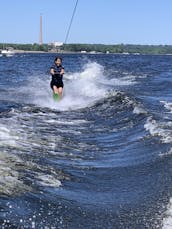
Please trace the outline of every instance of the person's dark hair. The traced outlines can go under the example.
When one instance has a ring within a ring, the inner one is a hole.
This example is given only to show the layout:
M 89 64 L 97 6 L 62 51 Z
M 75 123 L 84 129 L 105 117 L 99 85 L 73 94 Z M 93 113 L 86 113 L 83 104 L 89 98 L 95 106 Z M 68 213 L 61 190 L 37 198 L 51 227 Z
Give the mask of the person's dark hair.
M 56 57 L 54 61 L 55 62 L 59 59 L 60 59 L 62 63 L 62 58 L 60 57 Z

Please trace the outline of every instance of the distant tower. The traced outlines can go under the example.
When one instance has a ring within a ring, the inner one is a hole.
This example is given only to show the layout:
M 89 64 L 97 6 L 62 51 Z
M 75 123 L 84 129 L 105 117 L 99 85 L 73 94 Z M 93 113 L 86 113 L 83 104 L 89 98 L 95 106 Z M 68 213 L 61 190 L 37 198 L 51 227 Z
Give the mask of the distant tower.
M 42 15 L 40 15 L 40 27 L 39 40 L 39 45 L 42 45 L 43 44 L 42 31 Z

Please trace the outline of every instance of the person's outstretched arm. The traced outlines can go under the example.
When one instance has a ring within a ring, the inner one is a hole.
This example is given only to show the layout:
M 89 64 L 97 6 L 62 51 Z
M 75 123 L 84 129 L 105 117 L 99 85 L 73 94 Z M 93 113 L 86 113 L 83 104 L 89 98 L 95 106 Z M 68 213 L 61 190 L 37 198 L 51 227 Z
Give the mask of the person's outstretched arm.
M 62 68 L 60 74 L 61 75 L 63 75 L 65 73 L 64 68 Z
M 55 74 L 54 69 L 52 67 L 50 70 L 50 74 L 53 75 Z

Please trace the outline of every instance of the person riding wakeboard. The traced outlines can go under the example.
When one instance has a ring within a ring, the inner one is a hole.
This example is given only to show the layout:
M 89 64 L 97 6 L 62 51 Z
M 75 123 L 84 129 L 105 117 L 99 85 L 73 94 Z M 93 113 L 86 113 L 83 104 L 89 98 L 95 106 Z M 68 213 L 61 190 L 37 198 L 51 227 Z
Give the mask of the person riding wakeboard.
M 54 65 L 51 67 L 50 72 L 50 73 L 52 77 L 52 81 L 51 79 L 50 85 L 52 89 L 54 94 L 53 95 L 54 100 L 59 100 L 62 96 L 64 84 L 63 83 L 64 67 L 62 65 L 62 58 L 60 57 L 56 57 L 54 61 Z

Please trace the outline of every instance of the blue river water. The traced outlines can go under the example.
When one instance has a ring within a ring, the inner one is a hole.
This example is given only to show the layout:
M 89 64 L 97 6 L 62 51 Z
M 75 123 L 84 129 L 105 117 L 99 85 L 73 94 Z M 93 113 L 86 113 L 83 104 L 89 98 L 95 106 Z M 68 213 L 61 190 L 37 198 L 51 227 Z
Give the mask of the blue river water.
M 12 57 L 0 57 L 0 224 L 0 228 L 34 228 L 39 229 L 74 228 L 153 229 L 157 228 L 167 229 L 172 228 L 172 56 L 121 55 L 63 54 L 63 64 L 65 68 L 63 99 L 59 102 L 54 102 L 51 91 L 49 70 L 55 58 L 56 54 L 17 54 Z

